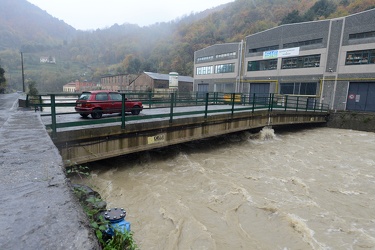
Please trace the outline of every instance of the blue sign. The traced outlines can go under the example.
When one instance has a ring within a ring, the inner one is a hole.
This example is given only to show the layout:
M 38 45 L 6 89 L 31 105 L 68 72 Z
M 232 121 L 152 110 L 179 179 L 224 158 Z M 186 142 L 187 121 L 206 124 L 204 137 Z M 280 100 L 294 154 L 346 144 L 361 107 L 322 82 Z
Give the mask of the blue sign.
M 274 50 L 270 51 L 267 51 L 263 52 L 263 58 L 266 59 L 277 58 L 278 56 L 278 50 Z

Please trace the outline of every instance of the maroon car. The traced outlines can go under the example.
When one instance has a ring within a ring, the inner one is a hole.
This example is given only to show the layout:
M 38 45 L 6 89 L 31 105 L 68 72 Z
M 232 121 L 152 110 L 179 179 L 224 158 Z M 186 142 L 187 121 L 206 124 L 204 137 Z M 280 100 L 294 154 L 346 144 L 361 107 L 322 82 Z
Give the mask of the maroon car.
M 120 93 L 106 90 L 99 90 L 95 91 L 89 91 L 83 92 L 79 98 L 76 102 L 75 110 L 83 117 L 86 118 L 89 114 L 94 119 L 100 119 L 102 116 L 102 114 L 121 113 L 122 107 L 122 97 Z M 125 112 L 130 112 L 134 115 L 138 115 L 143 109 L 142 102 L 138 101 L 132 101 L 125 98 Z

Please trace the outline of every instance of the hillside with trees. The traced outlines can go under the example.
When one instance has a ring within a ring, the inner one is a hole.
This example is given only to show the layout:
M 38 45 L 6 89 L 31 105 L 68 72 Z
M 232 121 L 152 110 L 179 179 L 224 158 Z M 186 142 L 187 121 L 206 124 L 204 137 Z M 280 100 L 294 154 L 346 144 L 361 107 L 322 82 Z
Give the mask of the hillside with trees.
M 194 51 L 218 43 L 239 42 L 247 36 L 282 24 L 325 19 L 343 16 L 374 8 L 374 0 L 239 0 L 199 13 L 193 13 L 165 23 L 156 23 L 152 25 L 143 27 L 133 24 L 115 24 L 109 28 L 86 31 L 78 31 L 24 0 L 0 0 L 0 66 L 4 68 L 8 84 L 8 89 L 22 90 L 20 51 L 24 54 L 25 78 L 29 81 L 35 81 L 42 92 L 57 92 L 62 90 L 62 86 L 68 82 L 76 80 L 85 80 L 98 82 L 101 76 L 108 74 L 138 74 L 144 71 L 149 71 L 161 73 L 177 72 L 181 75 L 193 75 Z M 56 63 L 40 63 L 40 57 L 56 58 Z

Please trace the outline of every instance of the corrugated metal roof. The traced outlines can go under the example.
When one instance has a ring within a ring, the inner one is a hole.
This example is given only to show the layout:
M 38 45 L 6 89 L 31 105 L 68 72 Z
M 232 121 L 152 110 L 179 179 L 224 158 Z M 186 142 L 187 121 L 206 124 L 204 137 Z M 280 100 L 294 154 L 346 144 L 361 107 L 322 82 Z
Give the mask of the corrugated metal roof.
M 150 77 L 155 80 L 164 80 L 169 81 L 169 74 L 164 74 L 149 72 L 143 72 L 146 74 Z M 187 76 L 183 76 L 179 75 L 178 78 L 179 82 L 193 82 L 193 77 Z

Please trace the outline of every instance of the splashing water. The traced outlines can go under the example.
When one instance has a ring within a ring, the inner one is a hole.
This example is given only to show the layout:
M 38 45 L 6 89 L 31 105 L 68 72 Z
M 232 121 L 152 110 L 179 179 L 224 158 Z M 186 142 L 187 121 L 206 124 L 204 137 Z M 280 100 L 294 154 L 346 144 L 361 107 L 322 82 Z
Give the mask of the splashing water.
M 273 127 L 266 126 L 268 127 L 264 127 L 260 132 L 259 137 L 260 140 L 272 140 L 276 137 L 274 133 L 274 129 L 271 128 Z

